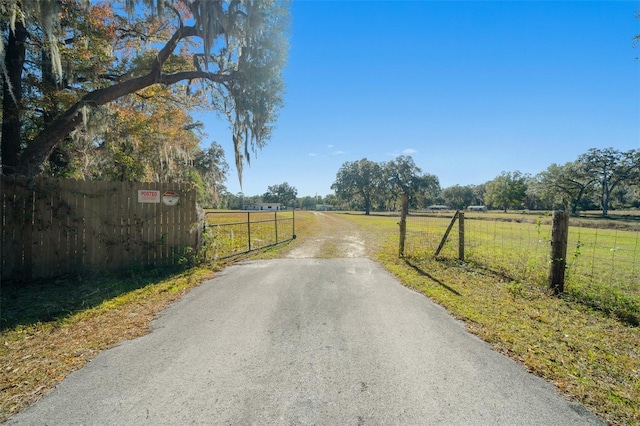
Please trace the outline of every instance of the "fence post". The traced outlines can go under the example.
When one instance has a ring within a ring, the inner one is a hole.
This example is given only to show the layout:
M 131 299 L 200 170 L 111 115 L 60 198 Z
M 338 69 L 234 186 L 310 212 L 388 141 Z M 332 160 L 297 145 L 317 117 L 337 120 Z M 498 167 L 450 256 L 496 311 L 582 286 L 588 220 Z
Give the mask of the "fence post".
M 465 257 L 465 246 L 464 223 L 464 212 L 460 211 L 458 214 L 459 234 L 458 257 L 460 261 L 464 261 Z
M 407 194 L 403 194 L 402 198 L 401 217 L 399 224 L 400 228 L 399 251 L 399 256 L 400 258 L 404 257 L 404 252 L 406 233 L 406 218 L 408 207 L 408 198 Z
M 278 224 L 277 211 L 275 211 L 274 214 L 274 219 L 275 235 L 275 239 L 276 245 L 278 242 Z
M 552 215 L 551 250 L 551 259 L 548 282 L 550 290 L 556 295 L 563 293 L 565 280 L 566 258 L 568 234 L 568 228 L 569 222 L 567 213 L 563 211 L 554 211 Z
M 247 231 L 248 239 L 248 251 L 251 251 L 251 233 L 250 216 L 250 212 L 247 212 L 247 227 L 248 233 Z

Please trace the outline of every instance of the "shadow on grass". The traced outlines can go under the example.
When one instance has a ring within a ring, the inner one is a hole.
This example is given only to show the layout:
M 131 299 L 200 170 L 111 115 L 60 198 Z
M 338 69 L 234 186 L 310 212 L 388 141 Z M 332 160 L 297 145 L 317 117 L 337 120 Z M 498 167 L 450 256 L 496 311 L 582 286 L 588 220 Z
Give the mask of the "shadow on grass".
M 593 310 L 601 312 L 608 316 L 616 319 L 627 326 L 636 327 L 640 326 L 640 300 L 626 295 L 613 289 L 599 286 L 575 287 L 566 284 L 565 291 L 560 297 L 569 302 L 580 305 Z M 456 267 L 487 276 L 495 277 L 507 282 L 521 282 L 516 278 L 511 276 L 501 271 L 492 268 L 488 265 L 477 262 L 471 263 L 460 263 L 443 260 L 450 267 Z M 528 285 L 536 287 L 550 295 L 549 289 L 540 284 L 529 282 Z M 407 260 L 407 264 L 420 271 L 418 268 L 412 265 Z
M 405 259 L 405 263 L 412 268 L 418 273 L 422 276 L 424 276 L 428 278 L 434 282 L 438 284 L 447 290 L 458 296 L 463 296 L 453 288 L 438 279 L 422 269 L 418 266 L 412 263 L 407 259 Z
M 105 301 L 144 287 L 162 280 L 181 271 L 175 269 L 155 269 L 116 274 L 116 273 L 101 274 L 100 276 L 68 277 L 44 280 L 36 280 L 28 282 L 3 282 L 0 294 L 0 332 L 20 325 L 27 326 L 41 322 L 48 322 L 61 320 L 73 314 L 99 305 Z

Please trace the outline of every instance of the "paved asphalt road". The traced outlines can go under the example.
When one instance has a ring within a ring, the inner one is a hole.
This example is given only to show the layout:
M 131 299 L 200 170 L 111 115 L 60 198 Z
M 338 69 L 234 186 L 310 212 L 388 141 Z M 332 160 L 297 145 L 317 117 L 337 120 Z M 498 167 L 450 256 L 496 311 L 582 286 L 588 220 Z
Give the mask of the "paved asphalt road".
M 10 420 L 8 424 L 68 425 L 75 424 L 125 425 L 151 424 L 300 425 L 542 425 L 601 424 L 581 406 L 564 400 L 550 384 L 526 372 L 524 368 L 492 350 L 425 297 L 408 290 L 368 258 L 347 259 L 287 259 L 249 262 L 231 267 L 194 290 L 159 316 L 152 333 L 102 353 L 84 368 L 70 375 L 49 395 Z

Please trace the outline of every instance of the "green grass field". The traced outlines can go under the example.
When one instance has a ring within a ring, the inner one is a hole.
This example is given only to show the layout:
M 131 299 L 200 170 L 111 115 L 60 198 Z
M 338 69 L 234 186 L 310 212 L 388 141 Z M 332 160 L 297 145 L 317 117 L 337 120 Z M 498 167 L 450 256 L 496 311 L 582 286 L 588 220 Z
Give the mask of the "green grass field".
M 223 259 L 235 255 L 259 249 L 292 239 L 294 234 L 294 212 L 267 212 L 209 211 L 206 216 L 207 220 L 205 237 L 207 241 L 206 248 L 206 257 L 210 259 Z
M 586 305 L 617 317 L 634 325 L 640 324 L 640 284 L 637 277 L 640 272 L 640 231 L 634 229 L 635 223 L 622 224 L 616 220 L 617 227 L 597 228 L 602 222 L 589 223 L 588 219 L 570 219 L 565 290 L 565 297 L 570 297 Z M 549 216 L 489 214 L 465 214 L 465 261 L 471 266 L 486 269 L 504 276 L 515 282 L 546 288 L 550 261 L 550 220 Z M 415 215 L 407 218 L 407 240 L 405 252 L 406 257 L 419 260 L 434 253 L 450 221 L 450 217 Z M 456 223 L 440 255 L 444 259 L 458 259 L 458 227 Z

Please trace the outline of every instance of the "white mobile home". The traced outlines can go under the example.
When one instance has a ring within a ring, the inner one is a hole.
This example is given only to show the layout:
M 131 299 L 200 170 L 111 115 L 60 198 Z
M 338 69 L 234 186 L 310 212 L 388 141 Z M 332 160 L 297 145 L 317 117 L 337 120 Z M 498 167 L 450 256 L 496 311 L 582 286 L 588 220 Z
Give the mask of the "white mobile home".
M 281 203 L 251 203 L 243 205 L 243 210 L 260 211 L 274 211 L 285 210 L 287 206 L 282 206 Z

